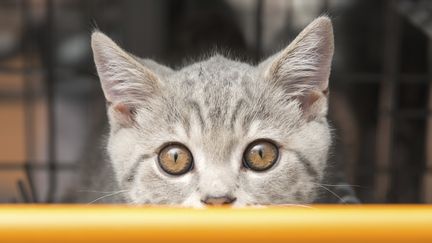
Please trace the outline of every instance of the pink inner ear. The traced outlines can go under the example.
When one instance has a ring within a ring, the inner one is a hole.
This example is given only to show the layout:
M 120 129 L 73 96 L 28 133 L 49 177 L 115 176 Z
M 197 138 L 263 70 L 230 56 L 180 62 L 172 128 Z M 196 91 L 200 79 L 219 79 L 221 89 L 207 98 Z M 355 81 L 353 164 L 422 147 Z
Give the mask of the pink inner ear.
M 300 104 L 305 116 L 306 116 L 308 120 L 312 120 L 315 116 L 315 115 L 319 113 L 319 109 L 321 109 L 322 104 L 320 103 L 320 99 L 323 99 L 327 97 L 329 92 L 328 93 L 328 89 L 326 89 L 322 91 L 311 91 L 302 96 L 298 97 L 298 101 L 299 100 L 301 104 Z
M 134 119 L 135 115 L 135 110 L 133 107 L 120 103 L 119 104 L 115 104 L 112 108 L 114 112 L 113 112 L 116 119 L 121 125 L 127 126 L 131 126 L 135 121 Z

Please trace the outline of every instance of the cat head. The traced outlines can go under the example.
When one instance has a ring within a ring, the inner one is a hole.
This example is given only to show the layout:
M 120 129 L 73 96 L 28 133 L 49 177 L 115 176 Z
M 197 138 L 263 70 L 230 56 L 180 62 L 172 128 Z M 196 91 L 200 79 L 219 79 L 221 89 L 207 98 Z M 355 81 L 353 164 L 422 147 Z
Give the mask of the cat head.
M 92 46 L 94 58 L 107 104 L 107 110 L 110 123 L 110 132 L 107 149 L 120 188 L 126 190 L 125 200 L 133 204 L 167 204 L 200 207 L 216 204 L 230 204 L 234 206 L 278 204 L 301 204 L 313 202 L 315 195 L 315 189 L 322 178 L 331 141 L 331 136 L 326 117 L 327 110 L 328 82 L 333 51 L 333 37 L 331 21 L 326 17 L 320 17 L 307 26 L 289 46 L 256 66 L 231 60 L 217 55 L 178 70 L 173 70 L 150 60 L 141 59 L 127 53 L 101 32 L 95 32 L 92 36 Z

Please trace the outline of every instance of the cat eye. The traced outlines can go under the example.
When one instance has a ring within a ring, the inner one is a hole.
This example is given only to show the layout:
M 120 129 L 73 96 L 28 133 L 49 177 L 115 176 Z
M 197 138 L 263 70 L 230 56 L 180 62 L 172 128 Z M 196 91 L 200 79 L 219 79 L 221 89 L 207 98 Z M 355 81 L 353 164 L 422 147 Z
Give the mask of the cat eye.
M 158 162 L 161 168 L 167 173 L 173 175 L 181 175 L 186 173 L 192 169 L 193 161 L 192 155 L 188 149 L 184 146 L 180 144 L 170 144 L 162 149 L 159 153 L 158 158 Z
M 244 152 L 243 159 L 244 166 L 249 169 L 256 171 L 263 171 L 267 170 L 273 166 L 276 162 L 278 158 L 279 154 L 278 147 L 273 143 L 269 141 L 265 140 L 258 140 L 251 143 Z

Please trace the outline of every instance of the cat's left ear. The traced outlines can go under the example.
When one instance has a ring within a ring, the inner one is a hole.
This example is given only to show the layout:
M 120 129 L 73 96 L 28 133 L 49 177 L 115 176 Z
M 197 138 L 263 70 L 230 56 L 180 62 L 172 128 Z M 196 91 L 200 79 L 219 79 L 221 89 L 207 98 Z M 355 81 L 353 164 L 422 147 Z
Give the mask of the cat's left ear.
M 281 85 L 290 96 L 299 100 L 302 109 L 305 116 L 310 120 L 321 115 L 325 115 L 327 111 L 328 84 L 334 48 L 333 31 L 330 18 L 324 16 L 316 19 L 303 30 L 290 45 L 283 50 L 262 63 L 260 66 L 264 67 L 264 77 L 271 82 L 273 82 L 277 85 Z

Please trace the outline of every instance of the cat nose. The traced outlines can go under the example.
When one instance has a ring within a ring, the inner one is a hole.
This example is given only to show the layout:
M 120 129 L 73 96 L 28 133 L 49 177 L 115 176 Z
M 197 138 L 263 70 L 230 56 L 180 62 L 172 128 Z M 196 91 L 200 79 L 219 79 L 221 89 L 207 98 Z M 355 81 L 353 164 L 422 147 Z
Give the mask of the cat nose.
M 222 196 L 218 197 L 212 196 L 206 196 L 205 198 L 201 200 L 204 204 L 211 205 L 223 205 L 232 204 L 236 199 L 235 197 L 227 196 Z

